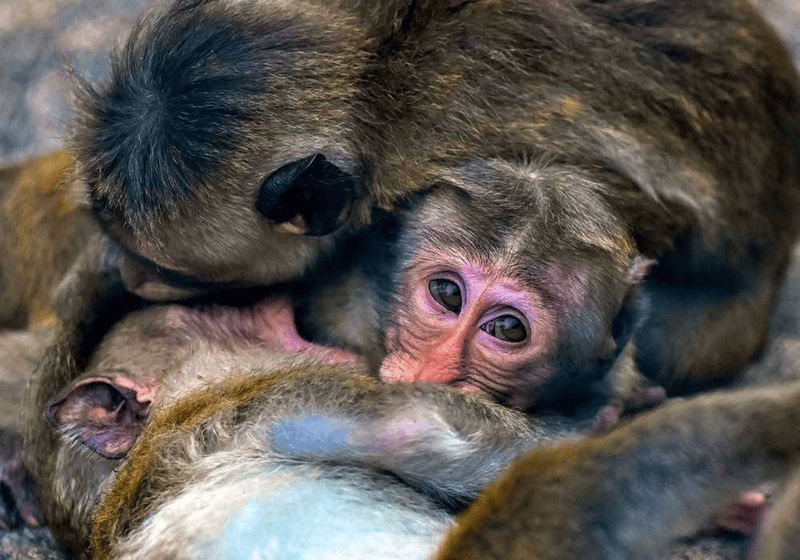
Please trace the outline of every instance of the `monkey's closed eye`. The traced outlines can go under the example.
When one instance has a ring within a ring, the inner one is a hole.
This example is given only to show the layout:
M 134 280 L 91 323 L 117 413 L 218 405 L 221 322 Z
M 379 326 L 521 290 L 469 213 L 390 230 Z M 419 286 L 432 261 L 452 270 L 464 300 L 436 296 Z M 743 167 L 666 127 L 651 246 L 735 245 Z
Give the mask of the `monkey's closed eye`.
M 460 312 L 462 305 L 462 295 L 459 286 L 453 281 L 445 279 L 434 279 L 429 282 L 429 292 L 434 299 L 445 308 L 450 311 L 457 314 Z
M 480 328 L 492 336 L 501 340 L 509 342 L 521 342 L 525 340 L 527 336 L 527 331 L 521 320 L 511 315 L 503 315 L 484 324 Z

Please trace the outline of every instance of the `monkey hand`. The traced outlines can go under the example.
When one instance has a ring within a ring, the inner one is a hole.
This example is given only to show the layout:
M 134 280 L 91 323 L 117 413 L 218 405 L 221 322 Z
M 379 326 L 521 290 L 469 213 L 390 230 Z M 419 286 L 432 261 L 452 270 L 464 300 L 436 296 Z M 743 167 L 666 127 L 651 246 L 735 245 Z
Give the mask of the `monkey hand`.
M 650 386 L 648 387 L 639 387 L 623 396 L 613 399 L 599 410 L 595 418 L 594 430 L 602 433 L 611 429 L 627 414 L 632 414 L 662 404 L 667 398 L 666 392 L 662 386 Z
M 24 523 L 29 526 L 35 527 L 40 525 L 39 514 L 34 491 L 32 478 L 22 462 L 22 437 L 4 430 L 0 432 L 0 497 L 0 529 L 7 530 Z
M 631 340 L 625 347 L 607 375 L 606 381 L 609 385 L 610 402 L 599 410 L 595 419 L 595 430 L 601 432 L 607 431 L 617 424 L 625 413 L 636 412 L 662 404 L 667 398 L 665 388 L 653 384 L 640 373 L 635 363 L 636 345 Z

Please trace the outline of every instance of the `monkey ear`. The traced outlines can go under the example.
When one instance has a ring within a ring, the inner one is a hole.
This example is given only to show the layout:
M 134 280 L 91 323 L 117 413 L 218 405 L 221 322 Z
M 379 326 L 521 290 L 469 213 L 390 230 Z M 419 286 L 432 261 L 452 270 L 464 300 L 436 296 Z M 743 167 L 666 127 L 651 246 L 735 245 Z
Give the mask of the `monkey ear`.
M 358 195 L 354 177 L 328 161 L 319 153 L 283 166 L 264 179 L 260 187 L 256 203 L 256 209 L 273 223 L 282 224 L 287 231 L 312 236 L 322 236 L 337 230 L 347 219 Z
M 154 386 L 147 383 L 142 384 L 129 378 L 115 378 L 94 377 L 81 380 L 70 387 L 61 398 L 56 399 L 48 405 L 46 413 L 48 419 L 58 430 L 76 438 L 102 456 L 111 459 L 123 457 L 131 448 L 140 434 L 155 393 Z
M 633 259 L 629 268 L 627 280 L 629 287 L 621 299 L 618 311 L 613 321 L 611 333 L 617 350 L 621 351 L 646 317 L 649 304 L 642 283 L 647 274 L 655 263 L 654 260 L 639 255 Z

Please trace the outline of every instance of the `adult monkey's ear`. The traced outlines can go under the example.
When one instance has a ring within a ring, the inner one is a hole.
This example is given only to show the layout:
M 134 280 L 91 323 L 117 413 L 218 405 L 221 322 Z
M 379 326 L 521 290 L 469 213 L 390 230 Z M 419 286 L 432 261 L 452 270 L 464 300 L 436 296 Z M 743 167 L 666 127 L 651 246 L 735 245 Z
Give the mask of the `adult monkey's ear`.
M 284 165 L 265 178 L 260 185 L 255 208 L 273 223 L 281 225 L 285 231 L 311 236 L 321 236 L 334 232 L 346 222 L 359 196 L 355 178 L 327 160 L 322 154 L 314 154 L 307 157 Z

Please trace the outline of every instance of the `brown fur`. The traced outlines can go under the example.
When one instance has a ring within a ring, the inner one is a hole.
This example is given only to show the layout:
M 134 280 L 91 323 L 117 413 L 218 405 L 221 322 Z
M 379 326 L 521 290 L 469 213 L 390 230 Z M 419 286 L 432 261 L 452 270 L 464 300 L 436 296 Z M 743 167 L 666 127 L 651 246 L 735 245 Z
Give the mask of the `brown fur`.
M 35 366 L 51 343 L 53 334 L 51 329 L 42 329 L 37 331 L 0 331 L 0 428 L 19 430 L 19 417 L 21 413 L 21 405 L 27 384 L 33 373 Z
M 102 457 L 80 442 L 80 429 L 55 430 L 42 413 L 33 412 L 27 425 L 26 462 L 38 481 L 41 508 L 55 535 L 76 554 L 85 554 L 89 546 L 90 520 L 97 519 L 97 533 L 92 546 L 102 549 L 120 533 L 137 526 L 142 516 L 165 495 L 151 485 L 159 480 L 167 488 L 186 474 L 174 468 L 174 459 L 183 456 L 180 449 L 197 437 L 213 447 L 207 437 L 216 437 L 204 427 L 211 418 L 235 425 L 255 409 L 268 411 L 277 418 L 304 410 L 346 414 L 369 421 L 417 397 L 450 417 L 454 426 L 482 427 L 481 436 L 490 439 L 496 431 L 501 442 L 523 437 L 529 424 L 522 416 L 474 397 L 441 387 L 429 390 L 409 385 L 386 385 L 367 375 L 363 365 L 327 365 L 318 361 L 326 356 L 324 349 L 300 359 L 254 347 L 235 330 L 228 340 L 213 322 L 184 318 L 213 311 L 203 306 L 196 309 L 173 306 L 151 306 L 135 312 L 117 322 L 89 356 L 81 357 L 74 337 L 79 334 L 65 329 L 40 366 L 30 403 L 38 403 L 40 411 L 50 409 L 53 402 L 63 402 L 81 380 L 123 377 L 133 381 L 151 378 L 157 389 L 157 405 L 136 445 L 124 461 Z M 94 511 L 102 496 L 108 505 Z M 114 489 L 103 484 L 114 476 Z M 549 428 L 543 423 L 539 430 L 543 435 Z
M 586 557 L 599 558 L 650 558 L 663 549 L 665 532 L 677 535 L 698 521 L 697 513 L 714 511 L 755 481 L 787 472 L 796 463 L 798 408 L 795 400 L 800 394 L 800 386 L 795 384 L 775 389 L 704 396 L 681 402 L 674 402 L 647 413 L 603 437 L 539 449 L 519 461 L 460 517 L 457 528 L 449 534 L 437 558 L 557 559 Z M 776 537 L 784 533 L 776 522 Z M 768 554 L 757 558 L 785 558 Z M 796 507 L 795 498 L 787 496 L 789 503 Z
M 650 558 L 663 551 L 673 539 L 693 533 L 715 512 L 745 489 L 791 471 L 798 453 L 796 433 L 800 418 L 800 386 L 796 383 L 775 388 L 724 393 L 675 401 L 619 427 L 607 435 L 573 442 L 542 445 L 536 437 L 526 442 L 536 448 L 518 461 L 463 514 L 437 554 L 439 558 Z M 382 419 L 410 404 L 409 397 L 432 399 L 440 411 L 470 418 L 470 413 L 513 414 L 467 395 L 434 386 L 384 385 L 349 368 L 301 362 L 265 367 L 269 359 L 263 354 L 251 371 L 233 369 L 225 379 L 210 380 L 209 386 L 175 398 L 165 395 L 131 453 L 108 470 L 102 492 L 85 498 L 91 506 L 92 558 L 116 558 L 122 542 L 149 534 L 141 524 L 192 487 L 223 468 L 237 473 L 236 461 L 252 456 L 247 431 L 266 434 L 259 418 L 291 418 L 295 414 L 355 414 L 376 431 L 366 439 L 380 449 Z M 75 545 L 87 536 L 89 527 L 73 517 L 69 537 Z M 216 453 L 234 453 L 217 467 L 199 464 Z M 378 468 L 393 470 L 393 453 L 380 453 Z M 531 436 L 518 426 L 509 435 L 525 440 Z M 324 468 L 333 468 L 339 459 L 322 455 Z M 372 463 L 356 453 L 355 463 L 371 469 Z M 161 533 L 149 536 L 156 541 L 172 537 Z M 463 409 L 462 399 L 471 400 L 473 409 Z M 236 455 L 238 444 L 249 450 Z M 779 522 L 766 526 L 781 531 Z M 392 435 L 400 425 L 390 423 Z M 411 408 L 410 418 L 420 418 Z
M 43 408 L 56 391 L 83 375 L 98 376 L 98 369 L 115 371 L 115 360 L 133 375 L 137 362 L 146 372 L 159 371 L 150 361 L 172 355 L 185 364 L 179 375 L 174 364 L 161 374 L 165 380 L 177 375 L 175 384 L 160 395 L 160 405 L 128 457 L 113 461 L 102 459 L 75 442 L 70 443 L 34 415 L 28 442 L 28 463 L 38 474 L 43 506 L 55 532 L 79 554 L 87 554 L 90 530 L 98 557 L 113 557 L 114 544 L 136 530 L 143 517 L 163 506 L 187 480 L 196 480 L 202 473 L 190 474 L 198 457 L 213 454 L 223 441 L 231 442 L 236 427 L 262 410 L 281 416 L 289 410 L 337 410 L 360 417 L 381 436 L 381 412 L 392 412 L 392 396 L 414 394 L 427 399 L 439 390 L 438 410 L 445 411 L 463 399 L 482 400 L 443 388 L 382 385 L 372 378 L 355 376 L 352 368 L 295 362 L 276 362 L 267 354 L 238 359 L 239 352 L 203 358 L 203 345 L 187 332 L 200 361 L 188 366 L 181 347 L 168 352 L 180 323 L 153 323 L 164 316 L 158 306 L 142 310 L 121 321 L 97 348 L 95 357 L 81 358 L 63 332 L 58 347 L 52 348 L 36 379 Z M 465 534 L 456 538 L 466 547 L 490 545 L 498 558 L 513 557 L 514 551 L 535 551 L 544 557 L 596 556 L 597 543 L 590 542 L 597 527 L 609 527 L 612 537 L 629 522 L 636 538 L 628 546 L 661 547 L 677 536 L 690 534 L 740 491 L 788 470 L 796 452 L 797 384 L 787 384 L 775 389 L 745 391 L 674 402 L 599 439 L 539 448 L 513 468 L 464 519 Z M 525 431 L 518 424 L 508 433 L 523 438 L 524 445 L 537 445 L 542 437 L 526 440 Z M 379 451 L 379 465 L 391 470 L 396 454 Z M 198 366 L 201 386 L 188 384 Z M 83 479 L 90 483 L 91 491 L 74 482 Z M 63 501 L 64 492 L 76 494 L 73 501 Z M 63 470 L 67 465 L 82 466 L 69 474 Z M 561 538 L 565 528 L 579 536 Z M 416 468 L 430 470 L 424 457 Z M 492 414 L 512 414 L 495 406 Z M 57 460 L 64 449 L 71 459 Z M 599 524 L 593 516 L 599 511 L 604 516 Z M 564 548 L 574 541 L 578 551 Z M 115 477 L 105 488 L 100 482 Z M 664 507 L 654 513 L 655 503 Z M 108 494 L 96 493 L 102 486 Z M 88 359 L 87 367 L 77 365 Z
M 88 212 L 79 208 L 72 179 L 73 159 L 68 152 L 55 152 L 0 171 L 0 252 L 4 255 L 0 267 L 0 327 L 13 328 L 53 326 L 56 316 L 53 301 L 54 291 L 82 249 L 92 230 L 92 224 Z
M 630 263 L 630 251 L 656 262 L 640 286 L 652 304 L 635 314 L 636 363 L 642 373 L 671 390 L 682 391 L 729 379 L 764 346 L 769 315 L 798 228 L 800 99 L 797 75 L 784 46 L 762 18 L 743 0 L 659 2 L 639 1 L 540 3 L 517 0 L 463 2 L 283 2 L 234 3 L 207 0 L 159 12 L 145 19 L 117 60 L 109 82 L 87 88 L 74 137 L 79 166 L 98 220 L 113 239 L 174 275 L 170 282 L 272 283 L 312 272 L 320 256 L 346 244 L 375 206 L 394 211 L 409 198 L 445 184 L 472 196 L 479 216 L 482 201 L 515 200 L 507 215 L 538 230 L 532 249 L 516 254 L 521 271 L 544 265 L 541 259 L 568 248 L 564 263 L 605 279 L 592 292 L 599 297 L 617 292 L 620 263 Z M 498 168 L 506 166 L 523 181 L 525 168 L 562 178 L 545 186 L 529 175 L 521 196 L 507 181 L 492 182 Z M 463 227 L 483 234 L 477 258 L 491 258 L 493 233 L 500 237 L 503 222 L 485 217 Z M 599 310 L 555 302 L 562 314 L 598 315 L 609 330 L 619 303 L 608 296 Z M 598 359 L 597 349 L 578 344 L 559 358 L 564 362 Z M 559 328 L 596 331 L 585 318 L 563 318 Z M 128 286 L 145 297 L 164 298 L 159 288 L 135 281 Z M 584 234 L 609 213 L 618 230 Z M 508 228 L 504 241 L 522 240 L 518 229 Z M 568 373 L 554 383 L 581 385 Z M 298 179 L 309 164 L 316 170 L 307 181 Z M 186 127 L 185 112 L 205 135 Z M 205 70 L 166 74 L 173 67 Z M 361 330 L 352 336 L 381 340 Z M 132 115 L 138 118 L 119 122 L 114 115 Z M 170 86 L 150 91 L 152 82 Z M 315 219 L 326 225 L 313 233 Z M 548 229 L 550 218 L 563 229 Z M 180 97 L 187 88 L 198 97 Z
M 304 367 L 289 368 L 263 377 L 235 376 L 225 379 L 210 389 L 200 390 L 178 401 L 173 407 L 153 416 L 140 442 L 131 452 L 123 468 L 117 471 L 114 483 L 95 512 L 92 524 L 91 547 L 95 558 L 110 558 L 110 547 L 119 533 L 124 533 L 142 522 L 145 515 L 176 480 L 159 462 L 161 451 L 175 441 L 191 437 L 198 424 L 216 415 L 229 417 L 236 408 L 244 410 L 254 400 L 282 389 L 291 395 L 293 382 L 304 378 L 306 383 L 341 391 L 343 383 L 349 392 L 357 393 L 359 389 L 376 389 L 378 381 L 368 377 L 350 378 L 335 370 L 316 368 L 310 372 Z M 154 487 L 151 482 L 159 480 L 163 485 Z
M 761 529 L 756 537 L 752 553 L 752 558 L 792 558 L 798 551 L 798 530 L 800 530 L 800 469 L 796 469 L 794 474 L 786 480 L 776 501 L 766 513 Z

